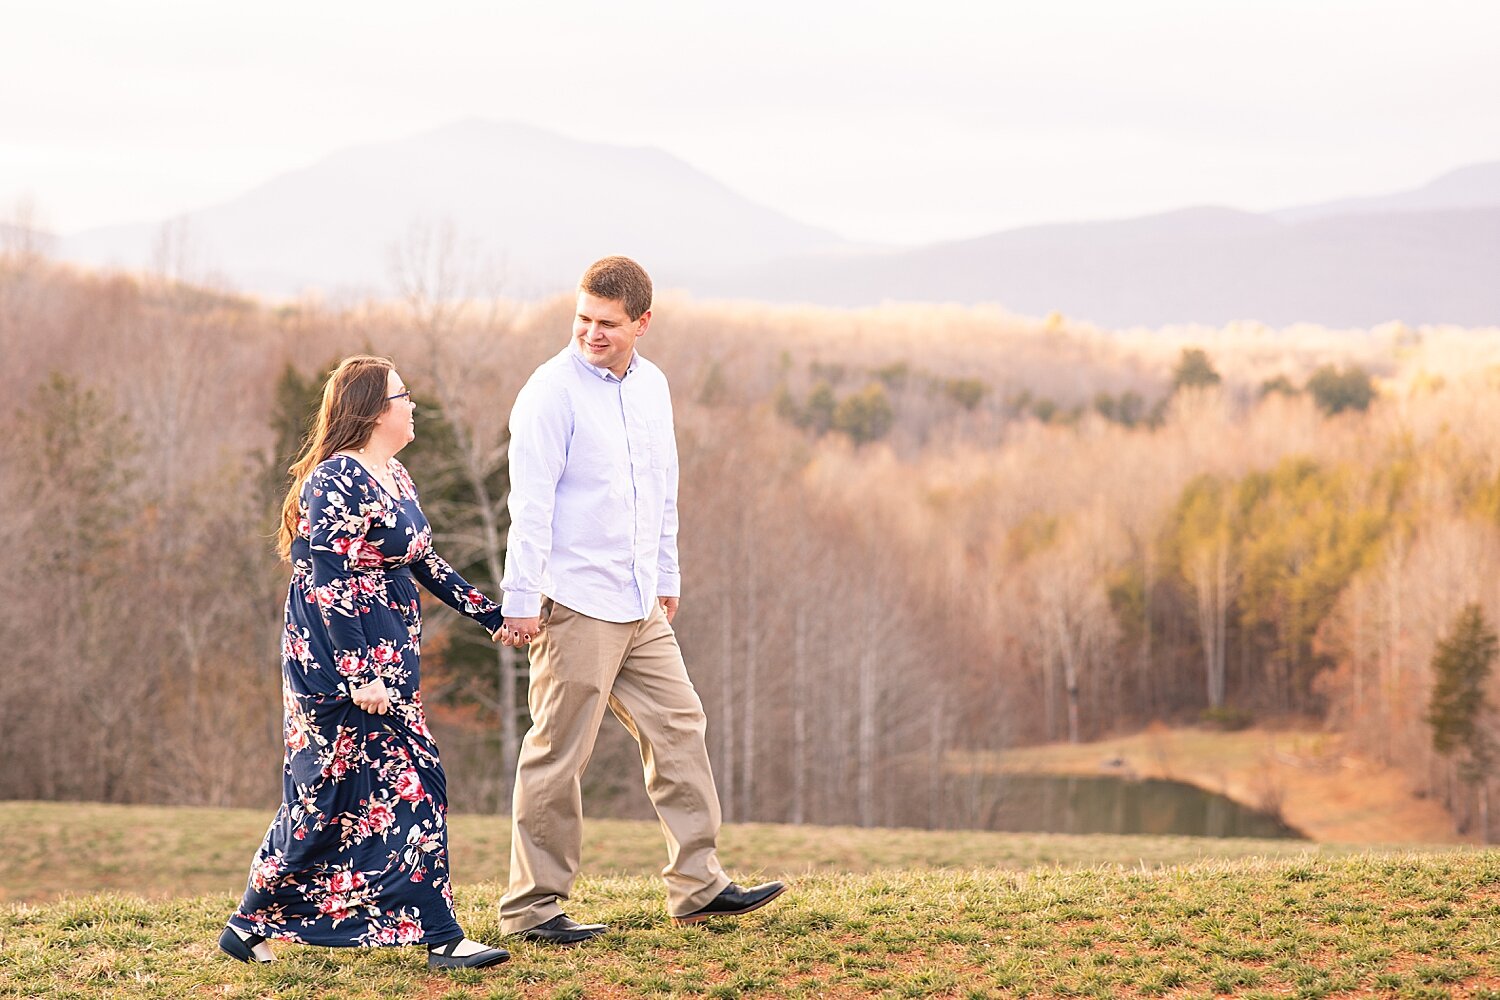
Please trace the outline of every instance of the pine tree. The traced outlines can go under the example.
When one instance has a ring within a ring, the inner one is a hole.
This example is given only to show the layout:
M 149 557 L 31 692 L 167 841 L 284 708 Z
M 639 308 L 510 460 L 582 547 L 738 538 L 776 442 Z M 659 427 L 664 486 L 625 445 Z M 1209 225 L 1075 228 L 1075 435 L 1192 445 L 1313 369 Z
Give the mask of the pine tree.
M 1481 836 L 1488 841 L 1488 813 L 1487 774 L 1494 752 L 1483 718 L 1490 710 L 1484 691 L 1496 657 L 1500 652 L 1500 640 L 1489 627 L 1478 603 L 1469 603 L 1458 615 L 1449 636 L 1438 644 L 1432 663 L 1434 678 L 1427 717 L 1431 729 L 1434 749 L 1443 756 L 1461 755 L 1458 770 L 1463 782 L 1477 787 L 1479 795 Z
M 1434 749 L 1445 757 L 1461 750 L 1468 759 L 1470 769 L 1483 769 L 1491 754 L 1487 737 L 1479 725 L 1482 715 L 1487 708 L 1484 689 L 1495 659 L 1500 652 L 1500 640 L 1485 622 L 1480 605 L 1469 603 L 1455 621 L 1450 635 L 1438 644 L 1431 664 L 1435 678 L 1426 719 L 1431 727 Z
M 1318 407 L 1329 417 L 1349 409 L 1365 411 L 1377 395 L 1371 375 L 1355 364 L 1341 371 L 1332 365 L 1323 365 L 1309 379 L 1305 387 L 1312 395 Z
M 1174 392 L 1183 388 L 1202 388 L 1220 384 L 1222 380 L 1221 376 L 1213 366 L 1206 352 L 1200 348 L 1184 348 L 1172 377 L 1172 387 Z

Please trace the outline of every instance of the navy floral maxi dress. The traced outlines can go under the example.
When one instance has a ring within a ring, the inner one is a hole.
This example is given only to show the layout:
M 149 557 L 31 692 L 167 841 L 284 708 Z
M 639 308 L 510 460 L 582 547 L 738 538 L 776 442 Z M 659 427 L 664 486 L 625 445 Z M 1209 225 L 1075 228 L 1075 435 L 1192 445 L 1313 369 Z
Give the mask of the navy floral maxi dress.
M 301 492 L 299 533 L 291 548 L 292 571 L 282 643 L 285 754 L 284 798 L 252 866 L 247 891 L 231 925 L 259 936 L 322 946 L 437 944 L 463 935 L 454 914 L 447 861 L 446 784 L 436 745 L 426 725 L 419 689 L 420 606 L 416 583 L 493 633 L 504 622 L 499 607 L 466 583 L 433 549 L 431 531 L 406 468 L 391 460 L 399 491 L 394 497 L 354 459 L 337 455 L 317 465 Z M 389 691 L 392 710 L 386 715 L 369 714 L 352 703 L 350 692 L 379 676 Z

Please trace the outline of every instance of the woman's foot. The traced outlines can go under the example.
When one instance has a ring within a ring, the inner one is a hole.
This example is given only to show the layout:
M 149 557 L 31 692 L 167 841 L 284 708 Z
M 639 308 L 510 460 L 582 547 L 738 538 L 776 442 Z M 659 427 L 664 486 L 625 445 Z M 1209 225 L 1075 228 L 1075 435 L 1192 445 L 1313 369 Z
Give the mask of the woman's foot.
M 488 946 L 465 937 L 436 945 L 429 946 L 429 968 L 484 968 L 507 961 L 510 956 L 508 951 Z
M 227 924 L 219 940 L 219 947 L 232 957 L 243 962 L 269 963 L 276 959 L 265 938 L 245 932 L 232 925 Z

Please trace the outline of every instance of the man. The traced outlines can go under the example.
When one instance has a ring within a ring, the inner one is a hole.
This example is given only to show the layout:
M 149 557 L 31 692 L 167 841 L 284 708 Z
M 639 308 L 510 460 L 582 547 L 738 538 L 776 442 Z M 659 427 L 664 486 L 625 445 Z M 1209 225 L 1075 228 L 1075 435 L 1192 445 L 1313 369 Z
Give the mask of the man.
M 515 788 L 509 888 L 501 903 L 501 932 L 553 944 L 576 944 L 606 932 L 604 924 L 576 924 L 563 911 L 580 864 L 582 826 L 580 782 L 607 706 L 640 744 L 647 789 L 666 835 L 668 911 L 681 924 L 757 910 L 786 889 L 779 881 L 745 889 L 729 881 L 715 854 L 721 812 L 705 743 L 705 718 L 671 627 L 681 597 L 676 542 L 678 466 L 669 389 L 662 371 L 634 351 L 649 325 L 653 286 L 644 269 L 626 257 L 608 257 L 593 264 L 580 280 L 571 344 L 535 371 L 516 399 L 510 420 L 511 523 L 504 580 L 502 642 L 531 646 L 529 701 L 533 722 L 520 751 Z

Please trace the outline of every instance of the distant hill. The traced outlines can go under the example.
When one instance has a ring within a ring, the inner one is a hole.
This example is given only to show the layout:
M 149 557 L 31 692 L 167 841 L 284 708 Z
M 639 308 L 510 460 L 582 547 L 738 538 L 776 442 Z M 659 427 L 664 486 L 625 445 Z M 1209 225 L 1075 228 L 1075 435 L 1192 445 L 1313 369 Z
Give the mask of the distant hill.
M 56 235 L 46 230 L 36 229 L 0 220 L 0 253 L 16 252 L 39 253 L 49 256 L 55 252 L 58 243 Z
M 1039 315 L 1055 310 L 1111 327 L 1253 320 L 1280 326 L 1304 320 L 1334 326 L 1368 326 L 1391 320 L 1500 325 L 1500 207 L 1314 216 L 1299 224 L 1226 209 L 1193 209 L 1127 221 L 1034 227 L 985 237 L 875 255 L 784 259 L 712 290 L 725 294 L 850 306 L 893 300 L 996 302 L 1017 313 Z
M 508 294 L 547 294 L 568 286 L 586 263 L 608 252 L 628 253 L 649 262 L 660 284 L 688 286 L 696 275 L 730 271 L 774 257 L 840 243 L 839 238 L 740 197 L 713 179 L 660 150 L 587 143 L 522 125 L 469 120 L 404 139 L 345 149 L 308 168 L 282 175 L 228 202 L 179 216 L 199 267 L 224 274 L 236 288 L 271 294 L 294 294 L 306 289 L 387 291 L 390 250 L 416 224 L 451 222 L 461 239 L 474 239 L 476 252 L 504 259 Z M 135 268 L 147 265 L 162 221 L 90 230 L 65 239 L 61 254 L 84 262 Z
M 1390 195 L 1345 199 L 1285 209 L 1272 213 L 1275 218 L 1287 222 L 1300 222 L 1336 215 L 1445 210 L 1500 207 L 1500 162 L 1475 165 L 1454 170 L 1419 188 Z
M 1020 314 L 1062 313 L 1111 327 L 1255 320 L 1279 326 L 1304 320 L 1334 326 L 1366 326 L 1390 320 L 1500 325 L 1500 162 L 1455 170 L 1414 191 L 1340 200 L 1261 214 L 1203 206 L 1135 219 L 1029 227 L 919 247 L 879 248 L 857 245 L 740 197 L 707 175 L 660 150 L 588 143 L 522 125 L 469 120 L 400 140 L 349 148 L 309 168 L 282 175 L 237 198 L 181 217 L 198 271 L 223 274 L 235 288 L 281 296 L 306 290 L 390 294 L 390 250 L 415 224 L 450 222 L 475 253 L 504 260 L 506 294 L 529 298 L 565 289 L 588 260 L 613 251 L 638 256 L 660 286 L 711 296 L 856 307 L 891 300 L 997 303 Z M 155 222 L 83 232 L 61 241 L 61 256 L 97 265 L 145 266 L 163 223 Z

